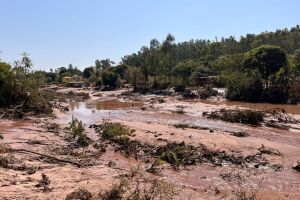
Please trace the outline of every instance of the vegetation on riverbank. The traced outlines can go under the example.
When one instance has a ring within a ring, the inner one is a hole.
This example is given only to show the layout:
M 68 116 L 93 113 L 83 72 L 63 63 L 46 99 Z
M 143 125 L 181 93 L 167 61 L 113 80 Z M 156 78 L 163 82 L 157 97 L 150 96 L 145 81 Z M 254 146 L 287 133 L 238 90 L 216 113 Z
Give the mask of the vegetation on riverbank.
M 123 57 L 121 62 L 117 65 L 109 59 L 96 60 L 94 66 L 87 67 L 82 71 L 70 64 L 66 67 L 61 67 L 49 72 L 31 70 L 32 64 L 28 54 L 23 54 L 22 60 L 16 62 L 12 65 L 4 62 L 0 62 L 0 107 L 6 107 L 20 105 L 26 100 L 28 93 L 30 97 L 24 108 L 38 112 L 49 112 L 50 106 L 39 88 L 44 83 L 62 83 L 64 76 L 81 76 L 87 81 L 105 90 L 112 90 L 130 84 L 134 87 L 134 92 L 145 93 L 149 92 L 160 93 L 165 89 L 173 87 L 176 92 L 180 92 L 185 96 L 189 96 L 191 90 L 198 90 L 199 95 L 193 96 L 203 98 L 218 95 L 211 87 L 226 87 L 226 99 L 256 102 L 287 103 L 300 103 L 300 27 L 296 26 L 289 29 L 278 30 L 274 32 L 264 32 L 258 35 L 248 34 L 238 40 L 233 37 L 211 40 L 191 40 L 187 42 L 176 43 L 173 35 L 169 34 L 164 41 L 160 42 L 156 39 L 152 39 L 149 46 L 143 46 L 138 52 Z

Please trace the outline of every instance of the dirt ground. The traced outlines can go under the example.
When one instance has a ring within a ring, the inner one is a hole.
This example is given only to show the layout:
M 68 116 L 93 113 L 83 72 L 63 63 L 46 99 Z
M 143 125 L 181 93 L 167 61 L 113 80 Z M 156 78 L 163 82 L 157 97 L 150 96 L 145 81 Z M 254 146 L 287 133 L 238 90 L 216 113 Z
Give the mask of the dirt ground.
M 278 108 L 284 109 L 294 118 L 300 121 L 300 111 L 299 106 L 292 106 L 261 104 L 230 103 L 219 100 L 207 101 L 182 99 L 178 96 L 136 95 L 122 95 L 128 90 L 122 90 L 107 92 L 96 92 L 92 90 L 72 89 L 67 88 L 57 91 L 64 93 L 69 91 L 89 93 L 90 99 L 84 102 L 72 102 L 61 104 L 68 107 L 70 111 L 55 108 L 53 118 L 35 118 L 18 121 L 0 119 L 0 130 L 4 138 L 0 143 L 14 149 L 21 149 L 44 154 L 39 155 L 28 152 L 18 151 L 0 152 L 1 158 L 5 157 L 9 164 L 5 167 L 0 167 L 0 199 L 65 199 L 68 194 L 81 187 L 86 189 L 92 193 L 94 199 L 97 199 L 97 194 L 105 191 L 118 181 L 120 176 L 127 173 L 133 168 L 139 167 L 147 176 L 169 182 L 179 191 L 173 199 L 241 199 L 241 194 L 246 190 L 246 196 L 250 197 L 252 193 L 259 199 L 300 199 L 300 173 L 292 168 L 300 159 L 300 127 L 299 123 L 287 124 L 290 128 L 287 130 L 262 126 L 253 126 L 208 119 L 202 116 L 203 112 L 209 112 L 222 108 L 248 108 L 262 110 Z M 161 166 L 159 174 L 150 174 L 145 171 L 151 167 L 151 163 L 131 157 L 126 157 L 109 145 L 105 152 L 91 146 L 87 148 L 73 148 L 68 137 L 68 128 L 72 115 L 83 121 L 88 136 L 95 141 L 100 141 L 99 136 L 90 125 L 101 124 L 103 120 L 120 123 L 135 131 L 134 140 L 150 145 L 157 146 L 172 142 L 184 142 L 188 145 L 198 146 L 202 144 L 213 150 L 223 151 L 231 155 L 247 156 L 257 154 L 262 146 L 280 153 L 278 154 L 263 154 L 260 159 L 268 164 L 256 166 L 250 162 L 247 166 L 242 166 L 224 162 L 221 166 L 208 163 L 203 163 L 175 168 L 169 164 L 165 163 Z M 50 179 L 49 190 L 43 191 L 42 187 L 37 186 L 43 173 Z M 77 163 L 83 163 L 84 167 L 79 167 L 73 164 L 59 161 L 43 155 L 48 155 L 65 160 L 71 160 Z M 247 133 L 247 137 L 237 137 L 232 134 L 241 132 Z M 175 127 L 179 124 L 190 124 L 192 128 L 185 128 Z M 59 129 L 54 131 L 50 128 L 52 123 L 59 124 Z

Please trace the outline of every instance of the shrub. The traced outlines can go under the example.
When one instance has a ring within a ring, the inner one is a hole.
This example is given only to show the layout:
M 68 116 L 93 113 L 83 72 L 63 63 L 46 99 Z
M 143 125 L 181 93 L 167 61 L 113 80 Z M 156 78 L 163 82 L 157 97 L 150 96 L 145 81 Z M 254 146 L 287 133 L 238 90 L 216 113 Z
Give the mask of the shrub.
M 85 129 L 83 123 L 73 116 L 72 117 L 72 121 L 68 124 L 70 124 L 70 128 L 71 134 L 73 137 L 73 139 L 76 139 L 76 143 L 81 146 L 84 147 L 89 146 L 92 142 L 92 141 L 85 133 Z
M 101 134 L 103 138 L 110 140 L 115 140 L 120 138 L 121 137 L 125 137 L 132 136 L 134 131 L 126 127 L 120 123 L 117 123 L 105 122 L 101 125 L 100 130 L 102 130 L 102 134 Z

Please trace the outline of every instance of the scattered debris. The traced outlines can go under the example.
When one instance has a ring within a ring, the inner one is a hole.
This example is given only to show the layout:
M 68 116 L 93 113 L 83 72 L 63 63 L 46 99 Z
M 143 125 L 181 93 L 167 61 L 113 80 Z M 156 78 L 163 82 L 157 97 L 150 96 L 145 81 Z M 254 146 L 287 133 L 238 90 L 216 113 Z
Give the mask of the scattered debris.
M 132 171 L 128 174 L 125 174 L 121 179 L 108 190 L 102 193 L 100 193 L 98 197 L 103 200 L 111 200 L 134 199 L 138 200 L 143 199 L 159 199 L 172 200 L 177 194 L 178 196 L 179 191 L 177 191 L 173 185 L 165 181 L 161 180 L 147 178 L 142 172 L 138 171 Z
M 208 130 L 208 129 L 207 127 L 203 127 L 193 124 L 182 122 L 180 122 L 172 125 L 176 128 L 181 128 L 183 129 L 188 128 L 193 129 L 204 130 Z
M 232 134 L 233 136 L 238 137 L 246 137 L 250 136 L 249 133 L 243 132 L 236 132 Z
M 52 156 L 36 152 L 24 149 L 15 149 L 11 148 L 9 149 L 8 150 L 8 151 L 18 153 L 28 153 L 37 155 L 53 160 L 60 162 L 62 162 L 72 164 L 77 166 L 78 167 L 82 167 L 82 165 L 81 164 L 74 161 L 62 159 Z
M 259 151 L 259 155 L 266 154 L 273 155 L 282 156 L 282 155 L 279 150 L 271 148 L 266 148 L 262 143 L 262 146 L 258 149 Z
M 217 110 L 210 113 L 206 112 L 203 113 L 203 116 L 205 116 L 210 119 L 214 119 L 221 120 L 228 122 L 235 123 L 242 123 L 244 124 L 259 125 L 262 121 L 263 123 L 265 115 L 264 112 L 251 110 L 247 109 L 219 109 L 221 110 Z

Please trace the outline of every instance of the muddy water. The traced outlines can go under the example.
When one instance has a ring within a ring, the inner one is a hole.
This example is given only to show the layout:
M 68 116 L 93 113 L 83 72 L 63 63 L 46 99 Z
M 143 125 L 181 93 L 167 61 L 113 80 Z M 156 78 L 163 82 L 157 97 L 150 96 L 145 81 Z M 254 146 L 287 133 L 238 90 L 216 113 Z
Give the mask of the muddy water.
M 114 98 L 108 99 L 107 98 L 103 100 L 100 99 L 96 100 L 95 99 L 87 101 L 88 102 L 75 102 L 71 103 L 69 107 L 70 109 L 70 114 L 62 119 L 62 122 L 68 122 L 70 121 L 72 116 L 74 116 L 79 119 L 83 121 L 86 124 L 92 124 L 103 119 L 117 119 L 127 115 L 130 111 L 131 110 L 139 110 L 140 108 L 143 104 L 140 102 L 134 102 L 120 101 Z
M 300 105 L 295 105 L 279 104 L 261 103 L 251 103 L 247 102 L 231 101 L 226 101 L 218 102 L 202 100 L 201 102 L 205 103 L 206 104 L 221 105 L 235 107 L 240 107 L 258 110 L 264 111 L 276 109 L 282 109 L 286 111 L 288 113 L 296 115 L 300 115 Z

